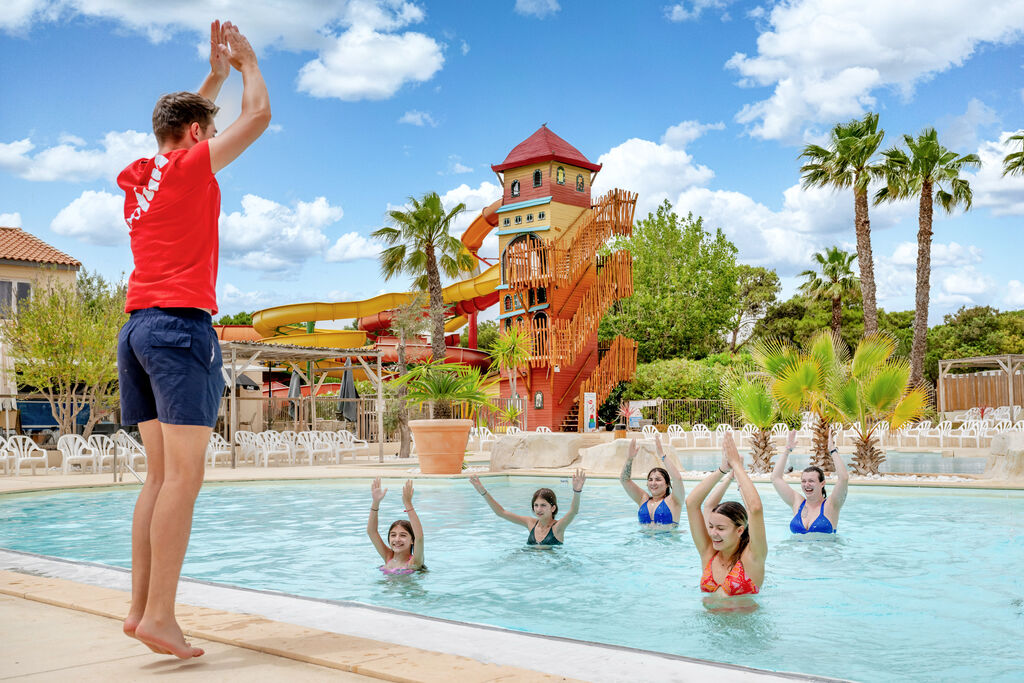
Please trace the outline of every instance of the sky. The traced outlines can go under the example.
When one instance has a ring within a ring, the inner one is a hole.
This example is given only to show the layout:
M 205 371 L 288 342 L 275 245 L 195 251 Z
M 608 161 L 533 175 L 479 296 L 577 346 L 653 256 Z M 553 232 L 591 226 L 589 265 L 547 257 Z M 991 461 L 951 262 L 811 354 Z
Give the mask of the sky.
M 807 143 L 823 143 L 832 125 L 878 111 L 887 149 L 931 126 L 953 152 L 978 154 L 985 164 L 967 176 L 975 194 L 970 212 L 935 213 L 930 324 L 965 305 L 991 305 L 1003 310 L 1024 309 L 1024 177 L 1001 177 L 1007 137 L 1024 128 L 1024 4 L 1018 0 L 789 0 L 777 3 L 710 0 L 613 2 L 572 0 L 419 1 L 221 0 L 212 15 L 209 2 L 136 3 L 131 0 L 17 0 L 0 4 L 0 225 L 22 227 L 112 280 L 126 277 L 133 267 L 116 175 L 128 162 L 157 152 L 150 125 L 153 103 L 165 92 L 197 89 L 208 72 L 209 23 L 214 19 L 234 21 L 256 47 L 272 103 L 272 127 L 238 160 L 217 175 L 222 192 L 218 302 L 222 314 L 309 301 L 348 301 L 408 289 L 408 280 L 382 278 L 371 232 L 386 223 L 387 211 L 434 190 L 450 208 L 461 201 L 468 207 L 452 229 L 458 235 L 501 191 L 491 168 L 543 123 L 603 167 L 594 183 L 594 197 L 615 186 L 638 192 L 638 219 L 668 199 L 678 213 L 699 215 L 737 244 L 741 262 L 775 268 L 789 297 L 817 252 L 834 245 L 854 251 L 853 193 L 801 189 L 798 156 Z M 911 200 L 870 210 L 879 305 L 889 311 L 910 310 L 914 300 L 917 203 Z M 220 94 L 217 129 L 225 129 L 240 110 L 241 78 L 234 72 Z M 497 239 L 492 233 L 480 254 L 496 257 Z

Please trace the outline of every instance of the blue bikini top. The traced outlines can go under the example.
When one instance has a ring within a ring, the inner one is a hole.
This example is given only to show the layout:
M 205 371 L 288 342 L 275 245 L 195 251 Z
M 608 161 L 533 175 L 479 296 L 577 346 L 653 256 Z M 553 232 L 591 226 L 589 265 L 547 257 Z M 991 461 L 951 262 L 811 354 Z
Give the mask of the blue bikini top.
M 818 516 L 813 521 L 809 527 L 805 529 L 802 519 L 802 513 L 807 500 L 804 500 L 801 504 L 799 509 L 790 524 L 790 528 L 791 532 L 796 534 L 817 533 L 835 533 L 835 529 L 824 513 L 824 507 L 825 501 L 823 500 Z
M 647 503 L 647 500 L 639 506 L 638 513 L 638 519 L 640 524 L 649 524 L 653 523 L 666 525 L 675 523 L 671 510 L 667 504 L 666 499 L 663 499 L 655 510 L 654 519 L 651 519 Z

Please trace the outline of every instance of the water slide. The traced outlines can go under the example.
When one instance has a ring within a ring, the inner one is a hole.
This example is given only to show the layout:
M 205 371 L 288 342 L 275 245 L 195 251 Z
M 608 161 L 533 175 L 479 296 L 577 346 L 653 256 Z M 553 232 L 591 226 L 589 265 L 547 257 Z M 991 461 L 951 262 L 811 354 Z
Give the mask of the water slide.
M 406 292 L 382 294 L 365 300 L 352 302 L 310 302 L 274 307 L 253 313 L 253 326 L 264 342 L 324 348 L 359 348 L 368 345 L 368 335 L 374 338 L 372 344 L 384 352 L 383 362 L 397 361 L 397 338 L 377 334 L 390 326 L 390 311 L 408 303 L 415 294 Z M 449 305 L 450 317 L 445 326 L 446 333 L 453 333 L 463 327 L 474 314 L 495 304 L 498 298 L 497 286 L 500 282 L 500 267 L 492 265 L 479 274 L 445 287 L 442 292 L 444 302 Z M 499 200 L 483 210 L 473 221 L 461 238 L 465 249 L 475 257 L 484 239 L 497 225 L 496 209 L 501 205 Z M 485 352 L 448 345 L 447 361 L 482 366 L 489 364 L 489 358 Z M 318 328 L 308 331 L 307 323 L 358 318 L 359 330 L 335 330 Z M 429 343 L 412 341 L 407 348 L 410 360 L 424 359 L 429 353 Z

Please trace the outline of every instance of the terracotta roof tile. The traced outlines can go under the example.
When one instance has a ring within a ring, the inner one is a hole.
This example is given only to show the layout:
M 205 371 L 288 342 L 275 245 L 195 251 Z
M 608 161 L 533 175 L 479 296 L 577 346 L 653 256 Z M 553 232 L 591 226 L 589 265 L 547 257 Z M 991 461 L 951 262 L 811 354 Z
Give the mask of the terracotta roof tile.
M 72 266 L 77 268 L 81 266 L 81 262 L 49 245 L 37 237 L 19 228 L 9 227 L 0 227 L 0 259 Z
M 501 164 L 492 166 L 495 173 L 511 168 L 519 167 L 552 159 L 594 171 L 600 170 L 601 165 L 592 163 L 580 152 L 570 144 L 547 128 L 545 124 L 525 140 L 515 147 Z

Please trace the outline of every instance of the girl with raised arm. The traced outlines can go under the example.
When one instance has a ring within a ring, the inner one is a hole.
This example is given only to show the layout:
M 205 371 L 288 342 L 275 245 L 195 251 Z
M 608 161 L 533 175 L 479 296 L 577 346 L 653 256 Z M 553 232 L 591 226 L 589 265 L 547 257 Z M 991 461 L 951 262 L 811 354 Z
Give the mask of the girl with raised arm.
M 620 475 L 620 482 L 626 492 L 638 506 L 638 520 L 641 525 L 666 525 L 677 524 L 680 518 L 684 499 L 684 487 L 681 475 L 673 462 L 668 460 L 662 446 L 660 434 L 655 436 L 656 453 L 665 467 L 653 467 L 647 475 L 647 493 L 631 480 L 631 473 L 633 462 L 638 453 L 638 446 L 635 438 L 631 439 L 626 459 Z
M 384 563 L 379 569 L 386 575 L 406 575 L 425 568 L 424 563 L 424 550 L 423 529 L 412 503 L 413 493 L 413 484 L 410 479 L 405 483 L 402 496 L 404 507 L 409 519 L 398 519 L 389 527 L 387 544 L 378 533 L 378 513 L 380 504 L 387 492 L 386 488 L 381 489 L 381 480 L 378 476 L 371 485 L 372 502 L 367 525 L 367 533 Z
M 585 472 L 581 469 L 577 469 L 572 478 L 573 499 L 569 510 L 561 519 L 556 519 L 558 508 L 556 496 L 552 489 L 542 488 L 534 492 L 531 501 L 535 517 L 522 516 L 507 511 L 486 491 L 478 476 L 474 475 L 468 478 L 478 493 L 483 496 L 494 513 L 501 518 L 529 529 L 527 545 L 548 546 L 562 545 L 565 531 L 578 513 L 582 489 L 585 481 Z
M 697 485 L 686 498 L 686 508 L 691 535 L 705 567 L 699 584 L 703 592 L 727 596 L 756 594 L 764 579 L 767 550 L 762 504 L 753 484 L 743 467 L 742 459 L 737 451 L 731 434 L 726 434 L 723 440 L 723 455 L 721 465 Z M 732 470 L 746 506 L 730 501 L 716 505 L 705 520 L 702 510 L 702 503 L 722 477 Z
M 835 446 L 831 430 L 828 441 L 829 453 L 832 459 L 838 480 L 830 497 L 826 494 L 824 472 L 819 467 L 811 466 L 804 469 L 801 475 L 801 496 L 783 478 L 788 457 L 795 444 L 796 432 L 791 430 L 787 446 L 773 471 L 771 479 L 774 487 L 781 497 L 792 509 L 794 516 L 790 523 L 790 531 L 795 534 L 820 533 L 831 534 L 837 531 L 840 509 L 845 501 L 848 489 L 849 475 L 845 464 Z

